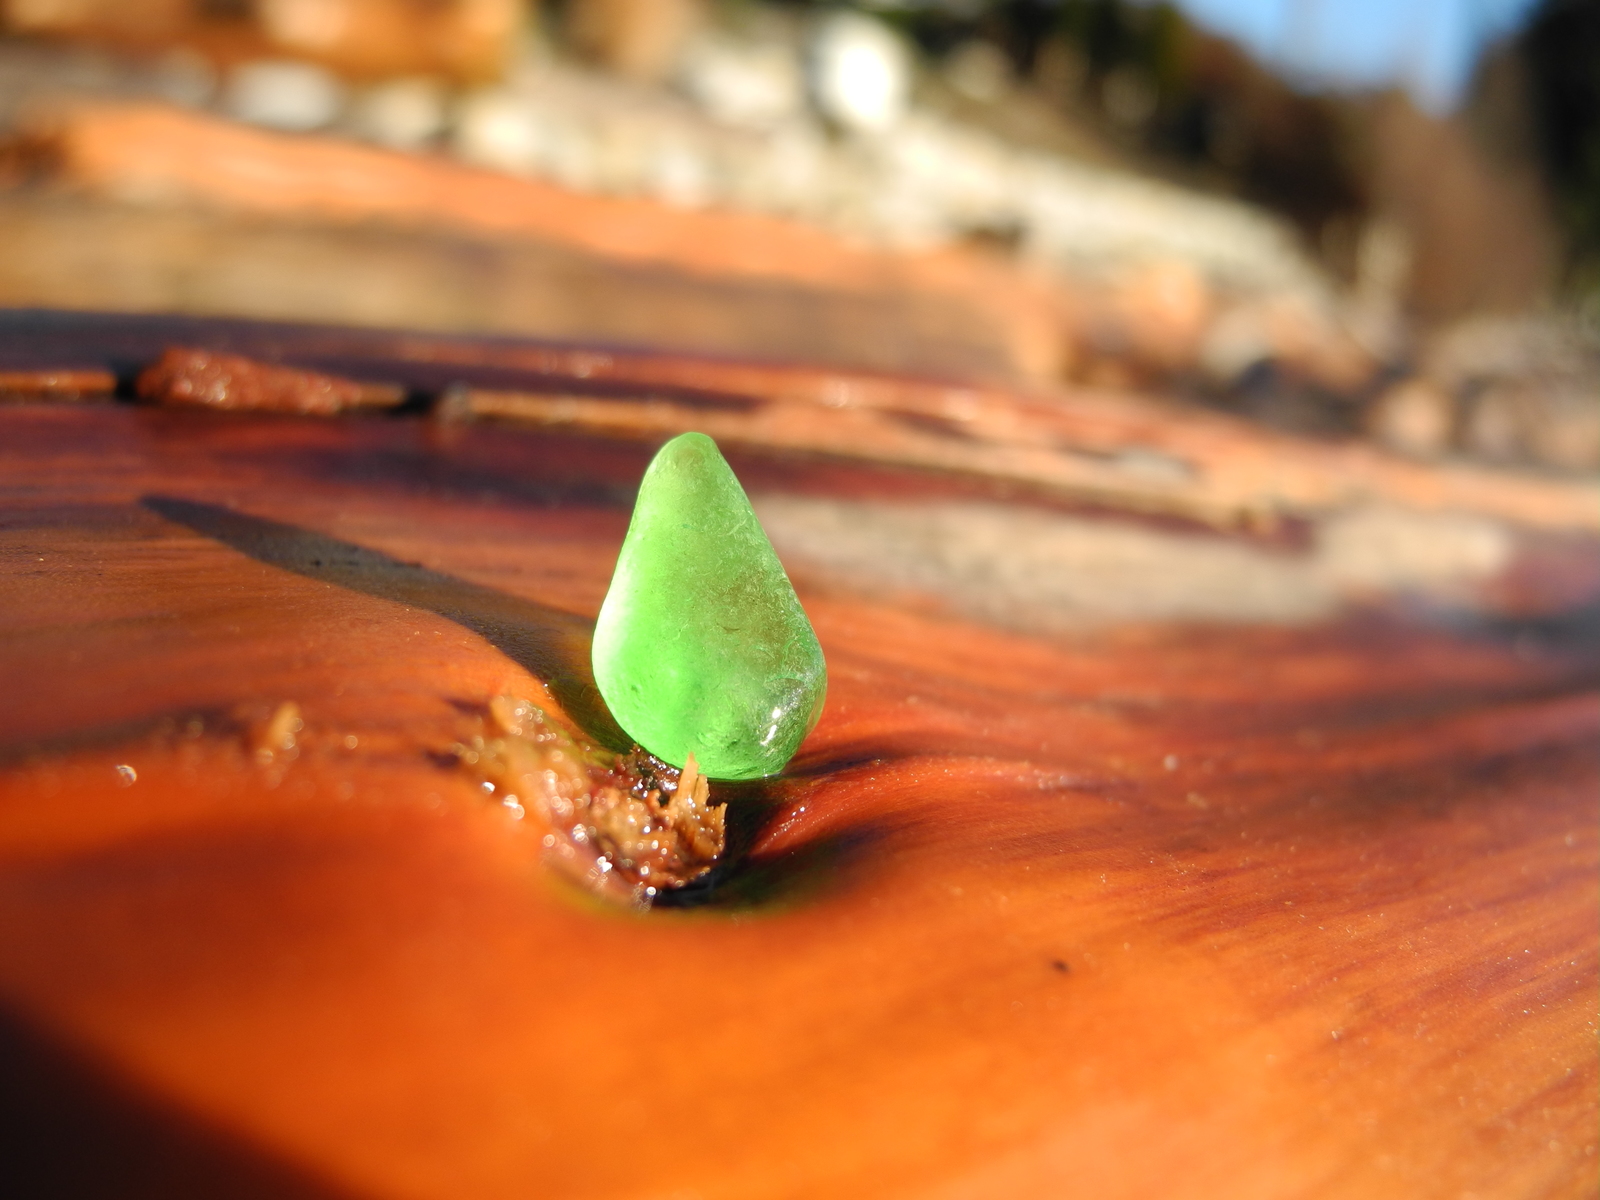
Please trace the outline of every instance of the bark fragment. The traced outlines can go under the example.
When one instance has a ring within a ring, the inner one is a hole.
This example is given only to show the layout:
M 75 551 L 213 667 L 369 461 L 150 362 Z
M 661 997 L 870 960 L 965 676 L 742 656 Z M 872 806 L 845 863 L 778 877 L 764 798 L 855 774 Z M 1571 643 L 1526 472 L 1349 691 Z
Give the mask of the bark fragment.
M 260 411 L 312 415 L 330 415 L 351 409 L 395 407 L 404 401 L 403 389 L 390 385 L 369 384 L 321 373 L 259 362 L 246 357 L 191 348 L 168 347 L 159 360 L 139 374 L 135 389 L 142 400 L 166 406 L 203 407 L 235 411 Z
M 451 748 L 461 765 L 510 811 L 545 826 L 544 843 L 552 862 L 600 894 L 634 904 L 647 904 L 662 892 L 679 888 L 703 876 L 720 859 L 726 844 L 723 806 L 710 802 L 708 782 L 691 759 L 681 771 L 642 750 L 619 754 L 581 740 L 555 724 L 537 705 L 517 697 L 502 695 L 493 699 L 471 735 Z

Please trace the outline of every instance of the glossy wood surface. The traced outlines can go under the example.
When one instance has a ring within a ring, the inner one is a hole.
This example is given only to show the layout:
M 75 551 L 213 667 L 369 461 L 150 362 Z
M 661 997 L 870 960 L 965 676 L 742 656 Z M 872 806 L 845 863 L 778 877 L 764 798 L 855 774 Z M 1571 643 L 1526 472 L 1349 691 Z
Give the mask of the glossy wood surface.
M 828 576 L 795 576 L 831 666 L 828 710 L 785 779 L 732 794 L 749 856 L 683 906 L 633 915 L 574 893 L 543 868 L 538 834 L 483 798 L 445 752 L 475 711 L 502 689 L 549 697 L 604 736 L 587 676 L 587 644 L 648 446 L 379 416 L 314 420 L 92 405 L 0 409 L 0 990 L 15 1071 L 0 1103 L 32 1194 L 425 1197 L 1424 1197 L 1592 1196 L 1596 1183 L 1599 647 L 1592 610 L 1544 608 L 1538 619 L 1430 615 L 1397 603 L 1302 627 L 1128 626 L 1034 638 Z M 732 460 L 751 491 L 898 496 L 914 480 L 745 452 Z M 257 761 L 247 731 L 285 700 L 306 720 L 294 761 Z

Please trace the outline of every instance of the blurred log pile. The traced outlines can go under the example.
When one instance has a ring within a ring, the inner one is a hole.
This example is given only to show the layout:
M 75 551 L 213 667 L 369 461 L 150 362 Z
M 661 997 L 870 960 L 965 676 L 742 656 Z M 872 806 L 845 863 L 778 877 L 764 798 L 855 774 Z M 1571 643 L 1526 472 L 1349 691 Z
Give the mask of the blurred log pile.
M 193 47 L 223 66 L 274 55 L 289 55 L 324 64 L 352 78 L 382 78 L 412 74 L 437 74 L 460 82 L 496 78 L 504 68 L 523 13 L 519 0 L 446 0 L 441 4 L 406 0 L 226 0 L 143 0 L 132 4 L 111 0 L 7 0 L 2 9 L 7 28 L 15 33 L 74 38 L 141 49 L 164 49 L 179 45 Z
M 1600 340 L 1573 318 L 1449 310 L 1450 294 L 1492 306 L 1530 302 L 1553 254 L 1526 169 L 1485 167 L 1465 134 L 1388 100 L 1375 110 L 1368 196 L 1305 148 L 1331 139 L 1338 122 L 1212 40 L 1190 54 L 1191 85 L 1248 121 L 1254 148 L 1237 165 L 1250 188 L 1294 169 L 1321 198 L 1281 193 L 1284 218 L 1207 190 L 1160 181 L 1147 156 L 1065 117 L 1090 86 L 1108 119 L 1173 142 L 1171 104 L 1118 62 L 1080 64 L 1057 32 L 1006 60 L 991 41 L 969 36 L 937 54 L 863 15 L 755 5 L 730 16 L 693 1 L 575 0 L 555 12 L 506 0 L 274 0 L 146 5 L 10 0 L 0 52 L 0 118 L 11 129 L 0 221 L 21 253 L 0 267 L 0 302 L 290 317 L 664 346 L 1049 387 L 1065 383 L 1138 390 L 1215 406 L 1300 433 L 1371 437 L 1404 454 L 1581 472 L 1600 467 Z M 876 63 L 865 92 L 828 65 L 846 60 Z M 1437 177 L 1461 203 L 1446 213 L 1428 182 Z M 1212 158 L 1233 162 L 1217 133 Z M 1409 304 L 1435 322 L 1412 327 Z

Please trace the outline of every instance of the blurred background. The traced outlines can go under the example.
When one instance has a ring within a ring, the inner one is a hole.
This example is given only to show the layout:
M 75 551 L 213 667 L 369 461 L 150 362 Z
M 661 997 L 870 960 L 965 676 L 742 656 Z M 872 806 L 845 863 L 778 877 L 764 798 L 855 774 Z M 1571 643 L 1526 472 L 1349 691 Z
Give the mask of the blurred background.
M 1600 468 L 1600 0 L 862 0 L 859 4 L 704 0 L 0 0 L 0 305 L 249 316 L 646 346 L 1012 384 L 1043 392 L 1073 387 L 1137 392 L 1174 406 L 1213 407 L 1315 437 L 1367 438 L 1419 459 L 1460 458 L 1555 474 Z

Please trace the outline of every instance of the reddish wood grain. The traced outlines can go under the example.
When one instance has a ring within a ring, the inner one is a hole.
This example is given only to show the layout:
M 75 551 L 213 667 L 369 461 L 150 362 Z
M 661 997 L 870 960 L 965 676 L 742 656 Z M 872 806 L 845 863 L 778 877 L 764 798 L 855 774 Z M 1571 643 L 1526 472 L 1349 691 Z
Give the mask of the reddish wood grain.
M 381 418 L 302 419 L 132 409 L 19 406 L 0 411 L 4 592 L 0 615 L 0 999 L 59 1120 L 33 1149 L 59 1172 L 79 1127 L 154 1194 L 415 1197 L 1143 1196 L 1536 1197 L 1593 1194 L 1596 1166 L 1597 649 L 1591 615 L 1449 626 L 1386 609 L 1304 629 L 1130 628 L 1034 639 L 798 577 L 831 666 L 829 709 L 786 779 L 736 795 L 750 856 L 694 907 L 627 915 L 568 892 L 541 867 L 538 837 L 484 800 L 442 754 L 472 709 L 502 689 L 540 691 L 595 724 L 586 644 L 648 447 Z M 288 699 L 308 723 L 294 762 L 256 763 L 241 732 L 253 714 Z M 746 455 L 734 463 L 749 486 L 852 487 L 850 472 Z

